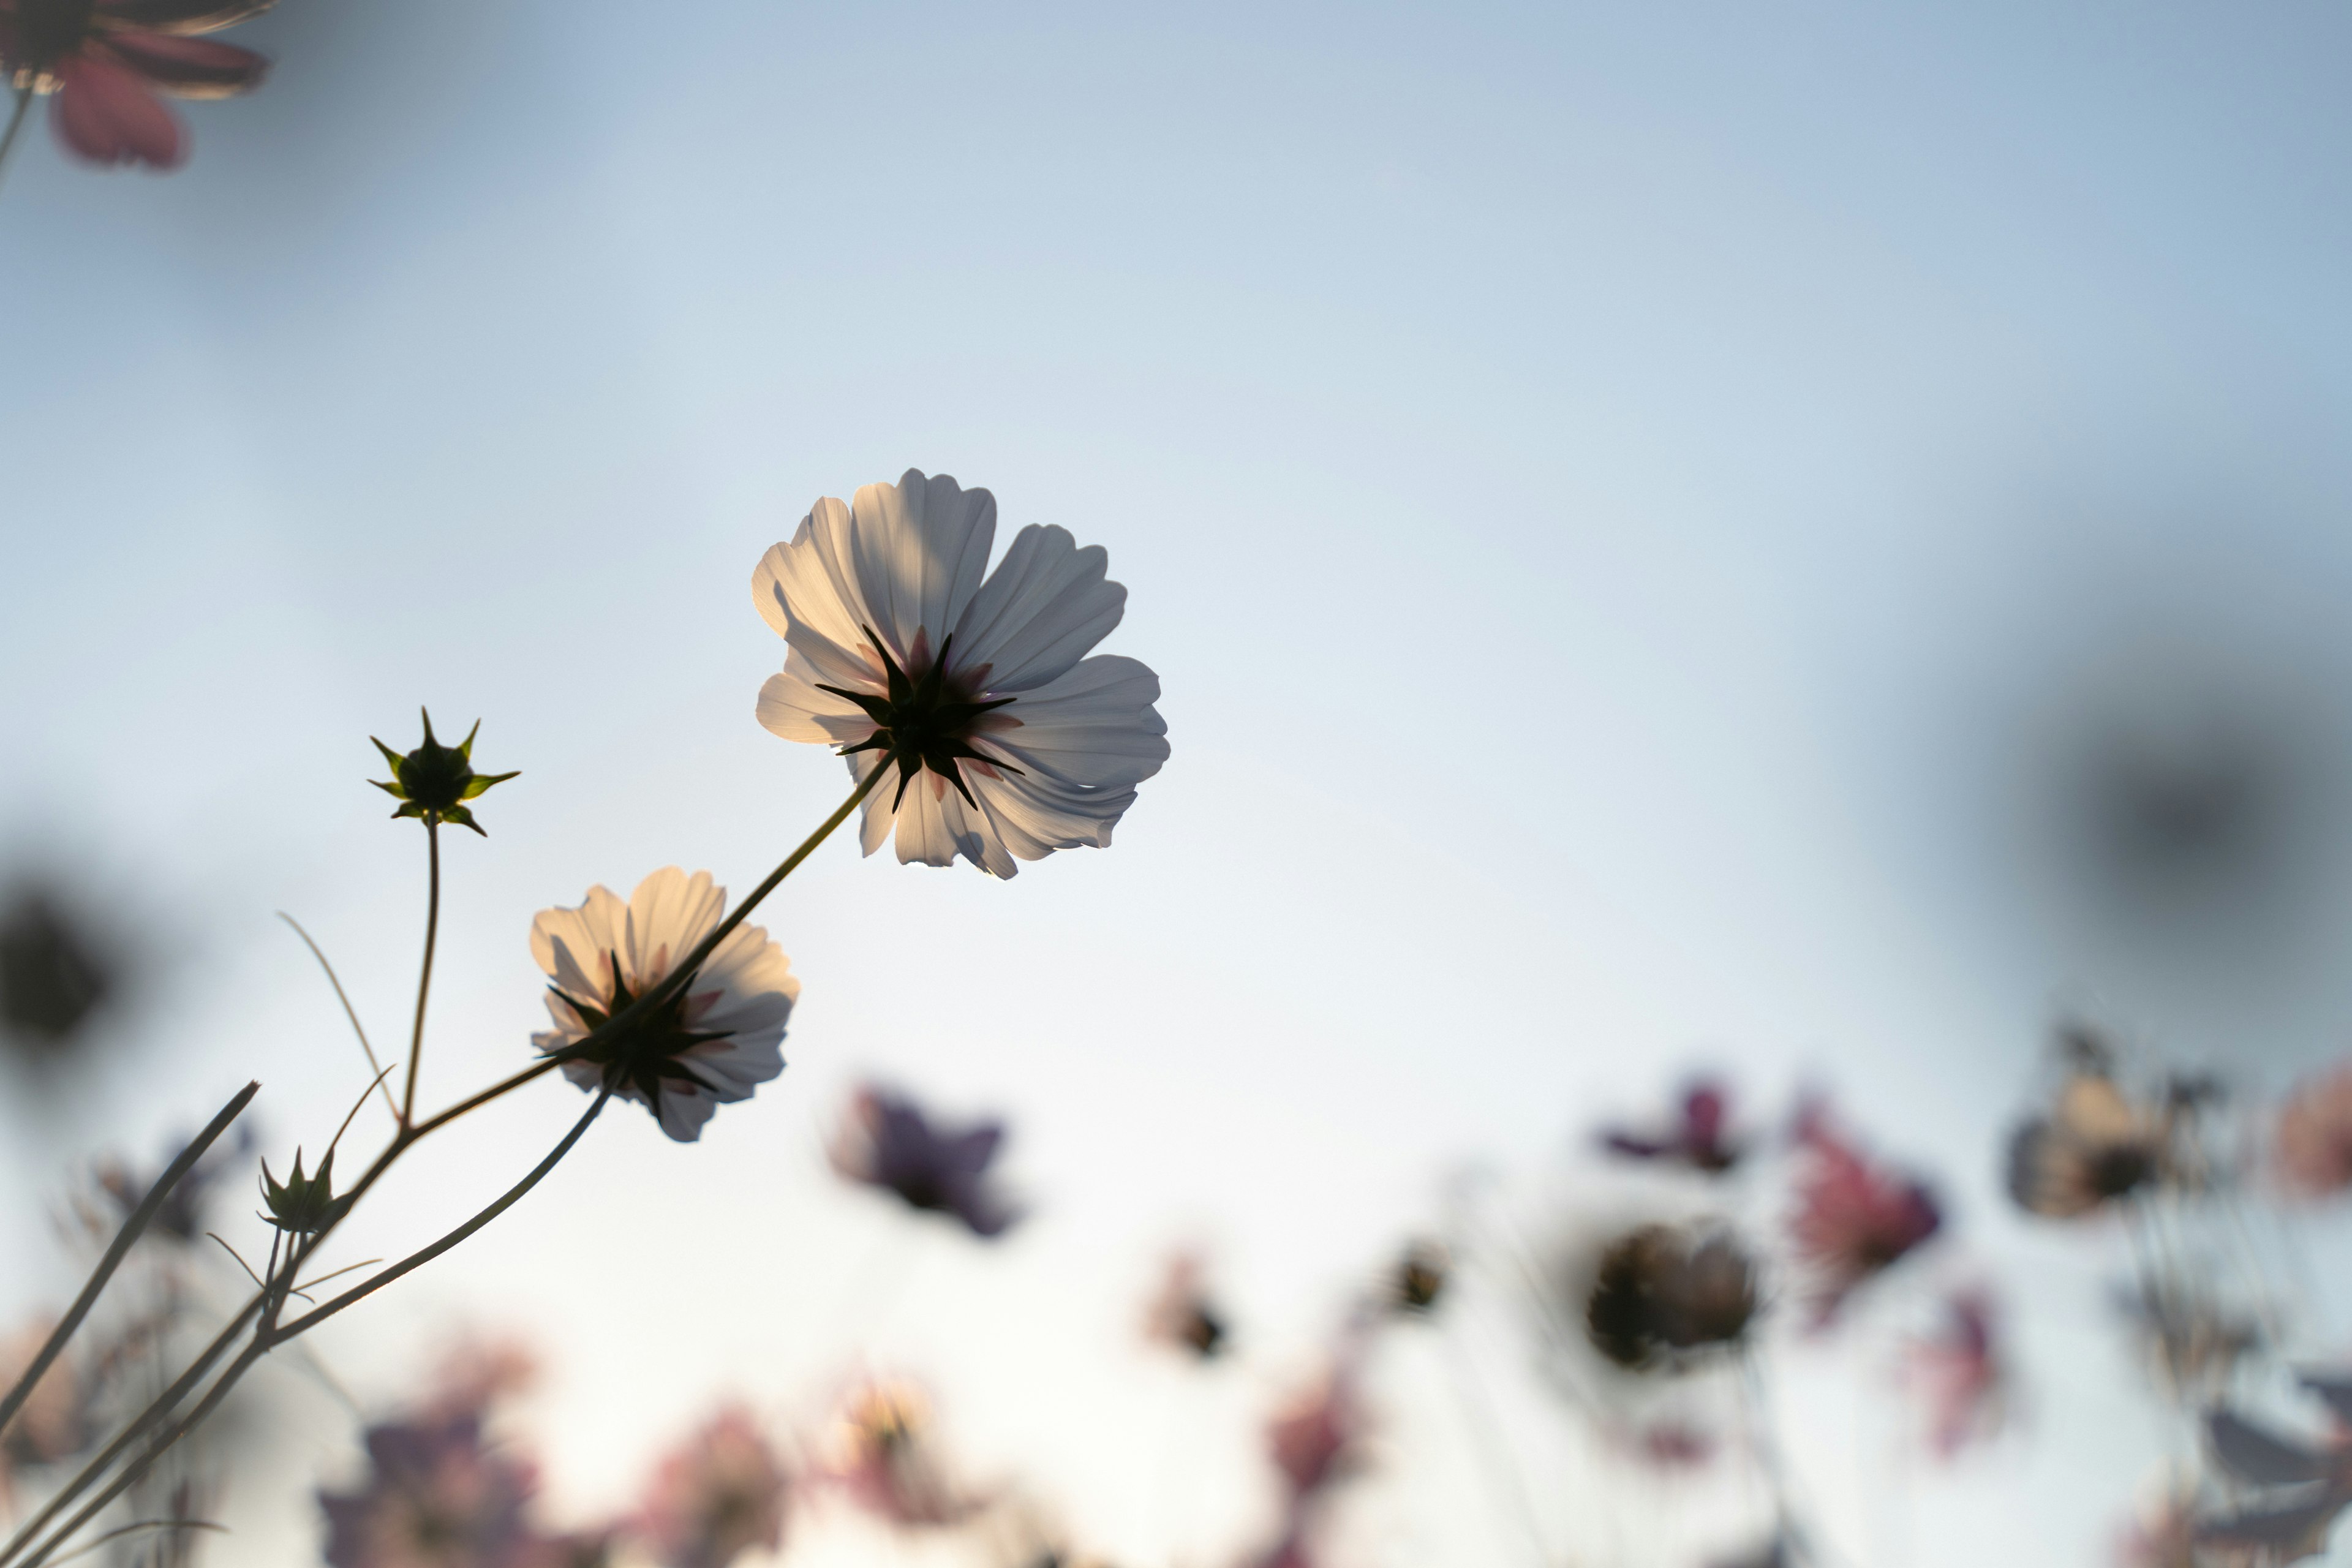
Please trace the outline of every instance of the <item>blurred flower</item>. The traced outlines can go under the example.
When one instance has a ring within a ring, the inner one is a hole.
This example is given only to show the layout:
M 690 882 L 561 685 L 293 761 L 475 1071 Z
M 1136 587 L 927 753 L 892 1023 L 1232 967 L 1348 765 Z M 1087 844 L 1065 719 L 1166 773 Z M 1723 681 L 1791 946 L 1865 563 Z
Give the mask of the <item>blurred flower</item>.
M 2352 1186 L 2352 1063 L 2344 1063 L 2296 1087 L 2276 1119 L 2272 1156 L 2280 1181 L 2290 1192 L 2310 1198 L 2329 1197 Z
M 2281 1435 L 2224 1408 L 2209 1413 L 2206 1422 L 2206 1442 L 2217 1464 L 2244 1486 L 2268 1490 L 2224 1514 L 2200 1519 L 2193 1536 L 2198 1546 L 2252 1551 L 2266 1563 L 2295 1562 L 2322 1552 L 2337 1517 L 2352 1500 L 2352 1378 L 2306 1374 L 2302 1384 L 2328 1405 L 2336 1424 L 2332 1437 L 2320 1447 Z
M 174 168 L 185 159 L 186 133 L 158 93 L 194 99 L 232 97 L 257 87 L 268 65 L 265 58 L 247 49 L 199 37 L 267 11 L 273 0 L 0 0 L 0 72 L 14 88 L 56 96 L 51 126 L 58 140 L 82 159 L 103 164 L 138 163 L 160 169 Z
M 1267 1427 L 1268 1450 L 1286 1484 L 1293 1505 L 1321 1492 L 1352 1467 L 1361 1435 L 1362 1415 L 1356 1395 L 1352 1356 L 1344 1355 L 1333 1368 L 1281 1409 Z
M 1894 1170 L 1874 1164 L 1830 1125 L 1826 1107 L 1816 1102 L 1801 1110 L 1796 1133 L 1806 1162 L 1797 1179 L 1798 1206 L 1790 1223 L 1796 1250 L 1814 1273 L 1813 1321 L 1817 1328 L 1832 1322 L 1852 1291 L 1905 1258 L 1936 1233 L 1942 1223 L 1938 1206 L 1927 1185 Z
M 205 1233 L 206 1203 L 213 1186 L 229 1167 L 250 1156 L 253 1142 L 251 1126 L 241 1121 L 229 1135 L 218 1142 L 186 1172 L 173 1186 L 151 1219 L 146 1235 L 166 1237 L 183 1244 L 195 1242 Z M 170 1153 L 151 1173 L 132 1169 L 118 1159 L 102 1160 L 96 1168 L 97 1183 L 117 1212 L 112 1217 L 117 1225 L 137 1208 L 155 1181 L 187 1145 L 184 1138 L 173 1140 Z
M 445 1355 L 423 1408 L 428 1420 L 444 1421 L 462 1416 L 483 1417 L 498 1404 L 527 1392 L 540 1378 L 539 1360 L 524 1340 L 509 1337 L 469 1337 L 459 1340 Z
M 331 1529 L 324 1559 L 331 1568 L 539 1568 L 548 1545 L 532 1536 L 524 1513 L 536 1479 L 531 1468 L 485 1447 L 478 1421 L 468 1415 L 427 1423 L 390 1423 L 371 1427 L 362 1435 L 373 1468 L 365 1489 L 350 1494 L 319 1493 Z
M 1604 1250 L 1585 1306 L 1585 1321 L 1590 1341 L 1612 1362 L 1632 1370 L 1680 1369 L 1694 1356 L 1739 1342 L 1759 1308 L 1754 1266 L 1728 1234 L 1718 1231 L 1692 1231 L 1654 1224 L 1639 1226 L 1616 1239 Z
M 1410 1313 L 1426 1313 L 1433 1310 L 1447 1284 L 1450 1258 L 1444 1247 L 1433 1241 L 1419 1240 L 1411 1243 L 1392 1268 L 1388 1292 L 1391 1303 L 1399 1310 Z
M 35 883 L 17 889 L 0 918 L 0 1030 L 12 1043 L 54 1056 L 68 1047 L 116 986 L 115 968 L 98 936 L 71 913 L 56 893 Z
M 1214 1358 L 1224 1349 L 1228 1334 L 1223 1317 L 1211 1303 L 1202 1284 L 1202 1267 L 1198 1256 L 1181 1251 L 1170 1259 L 1161 1286 L 1146 1312 L 1145 1332 L 1150 1341 L 1183 1350 L 1203 1361 Z
M 1664 1135 L 1631 1132 L 1622 1129 L 1606 1130 L 1601 1136 L 1602 1147 L 1623 1157 L 1680 1163 L 1711 1176 L 1730 1171 L 1741 1158 L 1742 1146 L 1726 1138 L 1729 1097 L 1723 1084 L 1711 1079 L 1699 1079 L 1686 1087 L 1675 1123 Z
M 772 546 L 755 569 L 752 589 L 761 616 L 789 645 L 785 668 L 761 689 L 759 722 L 782 738 L 841 746 L 856 779 L 896 764 L 898 782 L 882 781 L 865 800 L 861 847 L 870 856 L 896 828 L 899 860 L 946 867 L 959 856 L 1001 878 L 1059 847 L 1107 847 L 1139 784 L 1157 773 L 1169 754 L 1154 673 L 1131 658 L 1085 655 L 1121 620 L 1126 589 L 1106 579 L 1107 553 L 1099 545 L 1079 549 L 1065 529 L 1032 525 L 1020 531 L 992 574 L 982 580 L 996 526 L 993 497 L 910 468 L 897 486 L 866 485 L 849 504 L 821 499 L 789 542 Z
M 0 1461 L 6 1470 L 56 1462 L 79 1451 L 92 1438 L 91 1393 L 68 1355 L 62 1355 L 48 1367 L 0 1439 Z M 0 1342 L 0 1393 L 13 1387 L 33 1363 L 57 1325 L 52 1321 L 36 1320 Z
M 977 1503 L 954 1494 L 935 1461 L 928 1437 L 929 1406 L 919 1390 L 901 1383 L 877 1383 L 854 1394 L 834 1429 L 822 1478 L 841 1488 L 856 1503 L 890 1523 L 909 1526 L 954 1524 L 971 1514 Z
M 1931 1445 L 1939 1455 L 1948 1458 L 1973 1440 L 1993 1435 L 2003 1419 L 2007 1375 L 1996 1332 L 1996 1316 L 1990 1296 L 1980 1288 L 1956 1290 L 1943 1302 L 1943 1320 L 1935 1334 L 1913 1342 L 1909 1348 L 1905 1369 L 1927 1403 Z
M 669 1138 L 695 1142 L 718 1104 L 742 1101 L 783 1069 L 780 1047 L 788 1016 L 801 988 L 783 952 L 761 928 L 745 925 L 731 931 L 679 993 L 621 1036 L 562 1064 L 563 1076 L 586 1091 L 609 1084 L 616 1097 L 648 1106 Z M 543 910 L 533 920 L 532 955 L 552 981 L 547 1005 L 557 1028 L 531 1037 L 538 1049 L 551 1054 L 576 1043 L 659 983 L 722 920 L 726 897 L 707 871 L 688 875 L 672 866 L 646 877 L 626 903 L 603 885 L 592 888 L 581 907 Z
M 754 1546 L 772 1551 L 781 1544 L 787 1482 L 775 1454 L 746 1410 L 730 1406 L 715 1415 L 681 1447 L 662 1459 L 639 1517 L 639 1531 L 662 1568 L 723 1568 Z
M 893 1193 L 913 1210 L 950 1215 L 983 1239 L 999 1237 L 1021 1216 L 993 1188 L 987 1175 L 1005 1133 L 1003 1122 L 990 1119 L 952 1132 L 935 1128 L 910 1099 L 874 1084 L 857 1091 L 828 1152 L 835 1169 L 849 1180 Z
M 2015 1201 L 2031 1212 L 2054 1217 L 2079 1216 L 2165 1178 L 2170 1167 L 2174 1114 L 2179 1106 L 2192 1102 L 2176 1095 L 2168 1108 L 2138 1103 L 2125 1094 L 2114 1077 L 2113 1052 L 2101 1037 L 2078 1025 L 2062 1030 L 2060 1046 L 2069 1068 L 2049 1112 L 2024 1122 L 2012 1136 L 2009 1157 L 2009 1187 Z
M 470 751 L 479 729 L 478 720 L 463 742 L 454 748 L 440 744 L 434 736 L 427 711 L 423 714 L 424 738 L 419 747 L 403 755 L 378 739 L 371 737 L 394 774 L 393 782 L 369 781 L 403 803 L 393 815 L 394 818 L 417 817 L 429 827 L 446 821 L 487 836 L 466 805 L 495 785 L 519 776 L 518 771 L 488 775 L 475 773 L 470 764 Z
M 2227 1384 L 2238 1361 L 2258 1343 L 2259 1334 L 2252 1323 L 2228 1317 L 2218 1304 L 2191 1289 L 2152 1282 L 2142 1289 L 2119 1295 L 2118 1303 L 2132 1323 L 2166 1393 L 2183 1404 L 2203 1404 Z

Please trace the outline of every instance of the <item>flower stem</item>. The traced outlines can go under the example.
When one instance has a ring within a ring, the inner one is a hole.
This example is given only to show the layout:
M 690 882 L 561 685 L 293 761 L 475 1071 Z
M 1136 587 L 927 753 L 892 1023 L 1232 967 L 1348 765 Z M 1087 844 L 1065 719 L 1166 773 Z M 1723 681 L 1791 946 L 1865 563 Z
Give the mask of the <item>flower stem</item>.
M 250 1081 L 181 1152 L 163 1172 L 138 1206 L 131 1213 L 71 1307 L 5 1398 L 0 1398 L 0 1434 L 22 1407 L 45 1373 L 50 1368 L 95 1303 L 107 1282 L 176 1185 L 257 1094 L 260 1084 Z
M 15 102 L 4 132 L 0 132 L 0 174 L 4 174 L 7 158 L 16 141 L 26 120 L 34 94 L 28 82 L 16 89 Z
M 412 1121 L 427 1001 L 436 943 L 441 877 L 437 838 L 437 823 L 428 818 L 425 824 L 428 838 L 429 876 L 428 910 L 425 940 L 400 1119 L 404 1128 Z

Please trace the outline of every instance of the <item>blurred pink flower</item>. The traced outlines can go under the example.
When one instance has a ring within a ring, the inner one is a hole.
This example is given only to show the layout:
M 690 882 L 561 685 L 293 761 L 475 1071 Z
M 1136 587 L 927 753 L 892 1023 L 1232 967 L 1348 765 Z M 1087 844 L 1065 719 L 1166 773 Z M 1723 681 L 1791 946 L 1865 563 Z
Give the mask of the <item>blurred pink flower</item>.
M 1943 1321 L 1935 1333 L 1909 1345 L 1905 1371 L 1927 1405 L 1930 1442 L 1937 1454 L 1949 1458 L 1972 1441 L 1996 1433 L 2003 1418 L 2007 1375 L 1998 1339 L 1995 1309 L 1988 1292 L 1978 1287 L 1954 1291 L 1943 1303 Z
M 1858 1148 L 1830 1126 L 1826 1107 L 1815 1101 L 1800 1111 L 1796 1131 L 1804 1163 L 1797 1180 L 1798 1205 L 1790 1225 L 1796 1250 L 1813 1273 L 1813 1324 L 1818 1328 L 1832 1322 L 1853 1290 L 1902 1259 L 1938 1231 L 1942 1216 L 1926 1184 L 1866 1160 Z
M 529 1529 L 524 1513 L 537 1479 L 530 1465 L 498 1454 L 484 1444 L 478 1422 L 469 1415 L 426 1423 L 392 1423 L 371 1427 L 363 1436 L 373 1469 L 365 1489 L 349 1494 L 319 1493 L 331 1529 L 324 1559 L 331 1568 L 539 1568 L 549 1547 Z
M 235 25 L 267 10 L 274 0 L 0 0 L 0 74 L 17 89 L 55 96 L 51 125 L 58 140 L 81 159 L 102 164 L 142 163 L 163 170 L 178 166 L 186 157 L 186 132 L 158 94 L 196 99 L 234 96 L 257 87 L 268 68 L 268 59 L 253 51 L 197 37 Z
M 0 1439 L 0 1500 L 7 1496 L 9 1474 L 23 1467 L 53 1463 L 79 1450 L 92 1438 L 90 1394 L 70 1356 L 60 1356 L 45 1373 Z M 56 1326 L 51 1321 L 36 1320 L 0 1343 L 0 1393 L 15 1385 L 44 1345 Z
M 714 1415 L 685 1445 L 662 1459 L 639 1517 L 639 1531 L 662 1568 L 723 1568 L 753 1546 L 772 1550 L 781 1545 L 788 1479 L 773 1451 L 747 1411 L 731 1405 Z
M 1623 1157 L 1681 1163 L 1709 1176 L 1726 1173 L 1737 1164 L 1743 1151 L 1738 1143 L 1727 1138 L 1728 1091 L 1718 1080 L 1702 1078 L 1687 1085 L 1675 1121 L 1664 1134 L 1631 1132 L 1622 1129 L 1605 1130 L 1601 1139 L 1604 1148 Z
M 1284 1479 L 1294 1504 L 1322 1491 L 1352 1467 L 1361 1434 L 1361 1419 L 1349 1362 L 1343 1361 L 1285 1406 L 1267 1426 L 1268 1452 Z
M 905 1384 L 877 1383 L 856 1392 L 835 1426 L 822 1478 L 842 1489 L 858 1505 L 891 1523 L 908 1526 L 951 1525 L 971 1515 L 979 1504 L 954 1492 L 940 1469 L 929 1441 L 929 1406 L 920 1392 Z
M 431 1422 L 466 1416 L 483 1418 L 493 1405 L 527 1392 L 539 1380 L 539 1360 L 528 1344 L 517 1338 L 467 1338 L 458 1341 L 446 1354 L 424 1408 L 424 1418 Z
M 2273 1160 L 2278 1178 L 2290 1192 L 2310 1198 L 2328 1197 L 2352 1187 L 2352 1063 L 2343 1064 L 2298 1086 L 2289 1097 L 2275 1121 Z
M 984 1240 L 999 1237 L 1021 1217 L 989 1181 L 988 1172 L 1004 1138 L 1004 1123 L 989 1119 L 952 1131 L 931 1123 L 910 1098 L 870 1083 L 856 1092 L 828 1151 L 835 1171 L 849 1180 L 892 1193 L 914 1211 L 949 1215 Z
M 583 1091 L 609 1086 L 616 1098 L 645 1104 L 671 1140 L 695 1142 L 719 1104 L 744 1101 L 784 1068 L 780 1047 L 801 985 L 782 949 L 761 928 L 744 925 L 729 933 L 677 997 L 588 1056 L 567 1059 L 559 1070 Z M 657 984 L 721 921 L 726 896 L 706 870 L 689 876 L 670 866 L 646 876 L 625 902 L 604 886 L 593 887 L 581 906 L 543 910 L 534 919 L 530 939 L 533 956 L 551 979 L 547 1005 L 556 1028 L 532 1035 L 532 1044 L 547 1055 L 575 1044 Z
M 1204 1362 L 1214 1357 L 1223 1350 L 1228 1334 L 1222 1316 L 1210 1301 L 1202 1281 L 1203 1268 L 1198 1255 L 1181 1251 L 1170 1258 L 1161 1286 L 1146 1310 L 1145 1333 L 1149 1341 L 1183 1351 Z

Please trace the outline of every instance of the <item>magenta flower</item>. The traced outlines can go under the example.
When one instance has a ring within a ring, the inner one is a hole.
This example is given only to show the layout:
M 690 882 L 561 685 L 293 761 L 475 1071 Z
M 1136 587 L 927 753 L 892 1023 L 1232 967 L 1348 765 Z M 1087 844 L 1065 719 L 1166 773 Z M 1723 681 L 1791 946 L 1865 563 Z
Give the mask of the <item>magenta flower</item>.
M 1798 1117 L 1797 1136 L 1806 1163 L 1798 1179 L 1798 1208 L 1790 1223 L 1796 1250 L 1814 1274 L 1813 1318 L 1816 1328 L 1831 1322 L 1853 1291 L 1909 1254 L 1938 1231 L 1942 1215 L 1931 1192 L 1925 1184 L 1892 1169 L 1871 1163 L 1855 1146 L 1830 1126 L 1824 1105 L 1805 1106 Z
M 1293 1505 L 1319 1493 L 1351 1468 L 1360 1436 L 1361 1417 L 1349 1369 L 1344 1362 L 1283 1409 L 1267 1426 L 1268 1452 L 1286 1482 Z
M 993 1188 L 987 1175 L 1005 1133 L 1003 1122 L 990 1120 L 951 1131 L 934 1126 L 910 1099 L 871 1084 L 858 1091 L 829 1152 L 835 1171 L 850 1180 L 891 1193 L 914 1210 L 950 1215 L 981 1238 L 996 1238 L 1016 1222 L 1021 1214 Z
M 1636 1133 L 1617 1128 L 1603 1131 L 1601 1142 L 1609 1152 L 1629 1158 L 1679 1163 L 1707 1175 L 1719 1175 L 1735 1167 L 1744 1151 L 1738 1143 L 1727 1138 L 1729 1094 L 1717 1080 L 1701 1078 L 1687 1085 L 1674 1124 L 1662 1134 Z
M 772 1448 L 746 1410 L 731 1406 L 721 1410 L 660 1464 L 639 1517 L 639 1531 L 662 1568 L 722 1568 L 756 1546 L 772 1551 L 781 1544 L 788 1479 Z
M 51 128 L 63 145 L 85 161 L 101 164 L 142 163 L 157 169 L 175 169 L 185 158 L 188 140 L 182 124 L 159 94 L 202 100 L 238 95 L 257 87 L 268 68 L 268 59 L 253 51 L 198 37 L 235 25 L 268 10 L 274 0 L 0 0 L 0 71 L 16 89 L 55 96 Z
M 2318 1198 L 2332 1196 L 2352 1186 L 2352 1063 L 2346 1063 L 2297 1087 L 2281 1111 L 2275 1123 L 2273 1156 L 2274 1168 L 2283 1185 L 2300 1197 Z
M 1905 1369 L 1927 1407 L 1930 1444 L 1938 1455 L 1948 1458 L 1972 1441 L 1997 1432 L 2002 1418 L 2007 1379 L 1996 1331 L 1997 1318 L 1989 1293 L 1972 1287 L 1954 1292 L 1944 1303 L 1944 1318 L 1937 1332 L 1910 1345 Z
M 319 1495 L 331 1527 L 324 1559 L 331 1568 L 537 1568 L 547 1547 L 528 1528 L 524 1512 L 537 1479 L 532 1468 L 486 1447 L 476 1418 L 462 1415 L 431 1423 L 393 1423 L 371 1427 L 363 1436 L 373 1467 L 367 1486 L 356 1493 Z

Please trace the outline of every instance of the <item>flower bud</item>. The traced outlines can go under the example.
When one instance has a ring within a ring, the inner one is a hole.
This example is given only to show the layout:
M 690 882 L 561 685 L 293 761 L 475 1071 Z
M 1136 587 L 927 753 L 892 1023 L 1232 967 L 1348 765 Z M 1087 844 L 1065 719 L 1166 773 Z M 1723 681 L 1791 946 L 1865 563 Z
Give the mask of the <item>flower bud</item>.
M 417 817 L 432 827 L 446 821 L 485 833 L 464 803 L 478 796 L 493 785 L 519 775 L 516 772 L 489 775 L 476 773 L 470 764 L 470 749 L 478 731 L 478 721 L 458 747 L 446 747 L 436 742 L 427 712 L 424 714 L 424 741 L 419 747 L 404 754 L 397 753 L 379 739 L 371 737 L 392 768 L 394 782 L 369 781 L 402 802 L 394 817 Z

